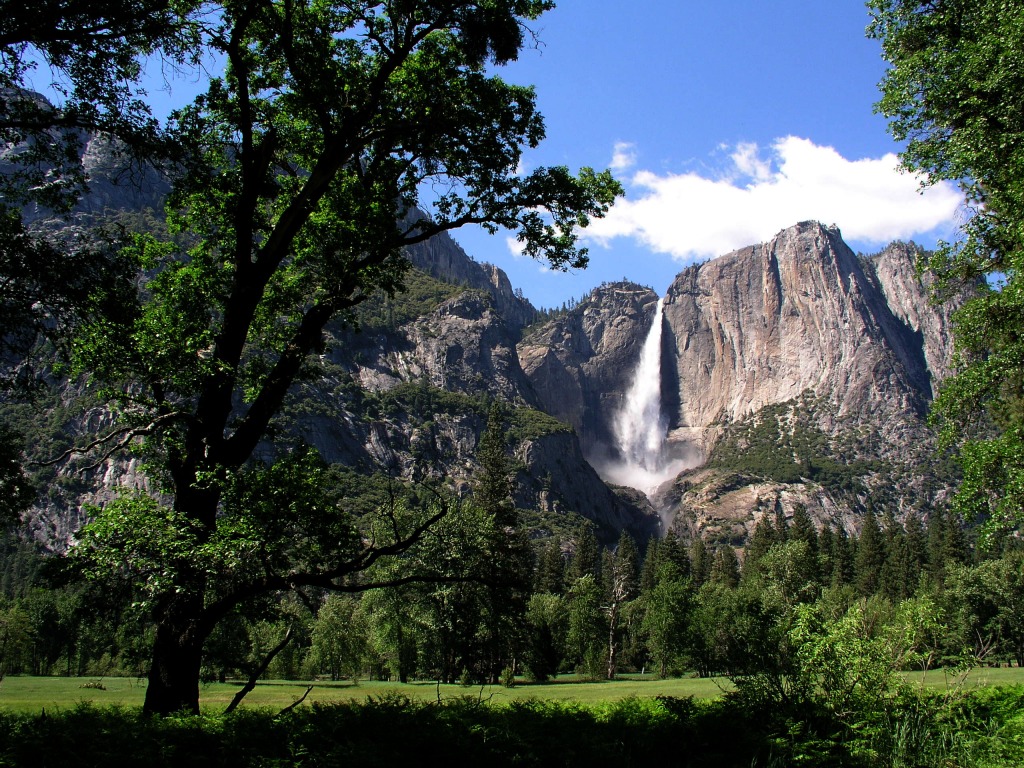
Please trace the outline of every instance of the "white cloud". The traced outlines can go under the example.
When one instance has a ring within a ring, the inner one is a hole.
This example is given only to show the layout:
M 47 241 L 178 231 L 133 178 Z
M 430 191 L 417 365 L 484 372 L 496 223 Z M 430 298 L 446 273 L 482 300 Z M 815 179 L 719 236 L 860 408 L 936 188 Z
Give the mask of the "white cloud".
M 615 142 L 613 150 L 613 156 L 610 165 L 611 170 L 617 172 L 623 172 L 633 167 L 636 163 L 636 157 L 635 146 L 632 142 Z
M 963 198 L 952 184 L 943 182 L 920 192 L 919 177 L 899 171 L 897 156 L 891 153 L 876 159 L 847 160 L 831 147 L 819 146 L 806 139 L 790 136 L 776 141 L 766 156 L 755 143 L 721 148 L 729 153 L 729 163 L 716 180 L 693 173 L 660 175 L 643 169 L 633 174 L 626 199 L 618 201 L 605 219 L 595 220 L 584 236 L 603 245 L 617 237 L 632 237 L 654 251 L 670 254 L 681 262 L 717 256 L 743 246 L 767 240 L 782 229 L 808 219 L 839 225 L 845 239 L 881 245 L 895 239 L 909 239 L 953 222 Z M 616 144 L 616 159 L 621 150 Z
M 516 258 L 525 258 L 525 247 L 524 243 L 520 242 L 516 236 L 506 236 L 505 240 L 508 252 Z
M 730 157 L 737 171 L 743 176 L 752 178 L 758 182 L 765 182 L 771 179 L 771 162 L 759 156 L 759 146 L 755 143 L 740 143 L 735 148 Z

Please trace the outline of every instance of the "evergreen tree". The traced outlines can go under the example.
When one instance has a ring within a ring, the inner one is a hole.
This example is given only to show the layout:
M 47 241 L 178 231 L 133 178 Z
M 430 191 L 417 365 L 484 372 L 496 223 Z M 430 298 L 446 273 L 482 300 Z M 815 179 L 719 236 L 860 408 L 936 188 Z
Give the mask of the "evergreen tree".
M 575 550 L 570 560 L 566 576 L 567 587 L 571 587 L 576 581 L 584 576 L 589 575 L 593 577 L 596 585 L 601 583 L 601 555 L 597 540 L 591 525 L 583 524 L 577 534 Z
M 851 540 L 846 531 L 841 525 L 837 525 L 834 532 L 832 554 L 831 559 L 832 569 L 829 575 L 831 586 L 836 587 L 853 583 L 854 576 L 855 554 L 856 550 L 855 543 Z
M 836 535 L 830 523 L 826 521 L 822 527 L 818 537 L 819 551 L 818 556 L 819 570 L 822 586 L 829 586 L 832 582 L 832 577 L 834 566 L 834 551 L 836 546 L 835 537 Z
M 928 562 L 927 573 L 930 582 L 941 590 L 944 586 L 947 569 L 955 563 L 964 563 L 968 561 L 967 547 L 958 520 L 943 509 L 939 508 L 933 511 L 928 520 L 927 527 L 927 556 Z
M 672 563 L 679 573 L 688 578 L 692 572 L 692 567 L 687 548 L 677 534 L 674 529 L 669 529 L 662 543 L 661 550 L 659 555 L 663 562 L 667 561 Z
M 767 514 L 763 514 L 759 519 L 746 545 L 743 566 L 743 579 L 750 578 L 756 574 L 760 560 L 772 546 L 781 541 Z
M 873 511 L 869 509 L 865 514 L 857 547 L 854 565 L 854 575 L 855 585 L 859 594 L 864 597 L 868 597 L 877 593 L 880 585 L 880 573 L 886 557 L 883 535 Z
M 812 560 L 812 576 L 814 580 L 820 583 L 821 575 L 819 568 L 820 562 L 820 546 L 818 533 L 812 519 L 805 506 L 801 503 L 794 504 L 792 521 L 789 527 L 788 536 L 790 540 L 802 541 L 806 543 L 808 552 Z
M 538 594 L 551 594 L 560 595 L 564 593 L 565 585 L 565 561 L 558 541 L 552 537 L 541 550 L 538 562 L 534 587 L 534 592 Z
M 919 578 L 924 573 L 927 563 L 927 536 L 921 520 L 916 514 L 908 514 L 904 522 L 904 527 L 910 560 Z
M 785 514 L 785 511 L 780 501 L 777 501 L 775 506 L 774 515 L 774 523 L 773 527 L 775 532 L 776 543 L 783 543 L 789 540 L 789 522 Z
M 661 539 L 654 538 L 648 542 L 645 554 L 641 568 L 639 589 L 641 595 L 646 595 L 650 593 L 655 584 L 657 569 L 661 562 L 662 543 Z
M 698 534 L 694 538 L 690 545 L 689 552 L 694 582 L 694 586 L 698 588 L 708 581 L 711 575 L 714 559 L 712 555 L 708 550 L 702 536 Z
M 740 578 L 738 559 L 732 547 L 726 544 L 717 546 L 709 581 L 730 588 L 734 588 L 738 585 Z
M 498 682 L 503 668 L 513 662 L 525 641 L 524 630 L 533 556 L 526 533 L 519 527 L 518 515 L 511 497 L 512 487 L 512 465 L 507 454 L 506 412 L 503 405 L 496 401 L 490 406 L 487 427 L 479 442 L 477 459 L 482 469 L 474 490 L 474 501 L 492 520 L 487 556 L 489 572 L 481 627 L 487 652 L 486 679 L 493 684 Z

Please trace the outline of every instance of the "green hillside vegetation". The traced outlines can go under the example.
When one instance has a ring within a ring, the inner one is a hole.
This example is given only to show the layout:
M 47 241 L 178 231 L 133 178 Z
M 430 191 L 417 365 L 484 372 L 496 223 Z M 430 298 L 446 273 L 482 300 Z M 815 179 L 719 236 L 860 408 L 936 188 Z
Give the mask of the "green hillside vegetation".
M 419 270 L 411 269 L 403 276 L 403 287 L 390 296 L 382 291 L 378 291 L 357 306 L 352 315 L 357 329 L 368 336 L 389 332 L 393 332 L 405 324 L 430 314 L 446 301 L 465 292 L 466 288 L 436 279 Z M 360 340 L 357 332 L 351 340 L 358 344 Z
M 821 407 L 812 397 L 806 396 L 800 399 L 764 407 L 753 416 L 725 427 L 724 433 L 708 460 L 707 466 L 765 480 L 788 484 L 811 481 L 831 490 L 856 494 L 866 492 L 863 477 L 888 469 L 882 462 L 860 457 L 865 454 L 853 440 L 837 445 L 814 424 L 817 408 Z M 875 436 L 865 436 L 865 442 L 870 442 Z

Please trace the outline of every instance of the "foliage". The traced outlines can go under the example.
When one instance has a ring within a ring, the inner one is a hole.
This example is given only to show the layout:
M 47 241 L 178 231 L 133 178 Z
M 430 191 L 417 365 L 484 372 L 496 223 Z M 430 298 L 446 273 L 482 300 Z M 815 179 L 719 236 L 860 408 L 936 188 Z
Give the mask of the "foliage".
M 1019 527 L 1024 496 L 1023 340 L 1018 330 L 1024 326 L 1021 273 L 1024 250 L 1024 149 L 1020 139 L 1024 124 L 1024 8 L 1017 1 L 995 0 L 871 0 L 872 22 L 869 33 L 882 41 L 883 55 L 889 64 L 878 109 L 890 119 L 890 129 L 896 139 L 907 143 L 901 159 L 905 168 L 926 174 L 926 184 L 948 179 L 962 184 L 972 214 L 963 227 L 963 239 L 940 249 L 926 266 L 937 276 L 939 298 L 947 298 L 970 286 L 977 293 L 955 313 L 955 340 L 958 353 L 957 374 L 944 382 L 932 412 L 947 444 L 959 444 L 965 480 L 957 496 L 960 510 L 968 519 L 991 518 L 990 533 Z
M 84 551 L 102 571 L 116 567 L 101 551 L 108 544 L 127 544 L 129 559 L 150 586 L 157 629 L 147 708 L 165 714 L 182 706 L 195 710 L 202 644 L 219 620 L 242 602 L 266 592 L 307 588 L 356 589 L 352 574 L 414 545 L 443 511 L 407 518 L 388 510 L 392 530 L 381 539 L 360 540 L 338 512 L 327 482 L 318 486 L 322 501 L 296 473 L 306 453 L 264 455 L 258 451 L 291 388 L 322 350 L 327 326 L 379 291 L 389 296 L 402 289 L 410 266 L 402 248 L 469 223 L 514 230 L 527 253 L 559 269 L 585 266 L 587 252 L 578 246 L 578 229 L 605 212 L 621 189 L 608 172 L 543 168 L 518 175 L 520 153 L 542 140 L 544 128 L 531 88 L 507 84 L 487 69 L 516 59 L 529 23 L 552 5 L 540 0 L 503 0 L 491 3 L 299 3 L 263 0 L 242 6 L 232 3 L 164 8 L 188 31 L 169 42 L 145 25 L 118 52 L 115 86 L 132 85 L 138 54 L 167 48 L 184 64 L 212 55 L 225 61 L 224 75 L 210 78 L 206 92 L 174 114 L 166 130 L 177 159 L 169 208 L 171 242 L 140 235 L 116 255 L 127 279 L 93 282 L 71 348 L 72 369 L 102 384 L 119 418 L 114 430 L 81 447 L 99 463 L 141 438 L 151 475 L 166 491 L 166 505 L 128 498 L 110 507 L 84 536 Z M 62 29 L 73 13 L 99 23 L 108 10 L 102 3 L 90 10 L 61 7 L 55 15 Z M 80 82 L 99 90 L 106 80 L 91 69 L 80 72 Z M 143 521 L 160 533 L 147 543 L 129 529 Z M 427 189 L 437 191 L 428 216 L 416 208 Z M 98 109 L 103 103 L 94 89 L 79 100 Z
M 1009 768 L 1021 760 L 1023 689 L 1012 687 L 983 689 L 948 703 L 925 695 L 896 703 L 887 722 L 890 738 L 871 740 L 871 749 L 860 749 L 868 739 L 844 743 L 828 717 L 780 731 L 775 717 L 728 700 L 704 702 L 688 698 L 631 699 L 587 705 L 572 701 L 528 700 L 495 705 L 468 696 L 442 702 L 418 701 L 392 694 L 345 704 L 300 707 L 284 714 L 261 710 L 238 710 L 230 715 L 176 716 L 162 719 L 143 717 L 138 710 L 81 706 L 38 714 L 0 714 L 0 757 L 7 766 L 78 765 L 226 766 L 351 764 L 373 766 L 419 763 L 427 755 L 441 755 L 456 763 L 493 765 L 644 766 L 669 756 L 683 768 L 733 767 L 768 764 L 842 766 L 969 765 Z
M 403 277 L 401 289 L 390 296 L 386 292 L 380 291 L 370 296 L 353 311 L 353 318 L 359 330 L 368 335 L 395 330 L 406 323 L 428 315 L 444 302 L 462 293 L 463 289 L 458 286 L 438 280 L 417 269 L 410 269 Z M 358 336 L 350 336 L 345 339 L 350 343 L 359 343 Z
M 728 426 L 709 457 L 707 466 L 787 484 L 811 481 L 830 489 L 852 493 L 864 493 L 863 477 L 882 468 L 879 462 L 860 458 L 857 446 L 832 445 L 829 439 L 814 423 L 818 407 L 809 396 L 800 399 L 765 407 L 752 417 Z
M 21 512 L 28 507 L 35 496 L 35 489 L 20 465 L 20 448 L 21 436 L 15 434 L 5 425 L 0 422 L 0 528 L 8 525 L 17 520 Z

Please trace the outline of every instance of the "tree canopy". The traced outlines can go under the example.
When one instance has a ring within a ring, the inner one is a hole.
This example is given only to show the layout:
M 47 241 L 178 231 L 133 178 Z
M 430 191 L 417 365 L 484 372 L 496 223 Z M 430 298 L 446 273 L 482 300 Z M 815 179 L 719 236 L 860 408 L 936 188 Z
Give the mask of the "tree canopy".
M 390 516 L 374 534 L 356 532 L 326 473 L 309 452 L 254 458 L 293 383 L 324 349 L 325 327 L 377 291 L 398 292 L 409 265 L 402 248 L 468 224 L 515 230 L 525 252 L 560 270 L 587 265 L 577 230 L 607 210 L 621 190 L 609 173 L 553 167 L 519 173 L 521 154 L 545 136 L 532 88 L 507 84 L 491 70 L 514 59 L 532 34 L 527 25 L 554 4 L 540 0 L 393 0 L 340 3 L 323 0 L 244 0 L 201 5 L 55 3 L 56 31 L 10 33 L 4 50 L 23 57 L 7 71 L 8 87 L 21 87 L 32 48 L 80 82 L 53 115 L 75 116 L 75 104 L 91 107 L 89 129 L 107 132 L 107 115 L 143 132 L 108 130 L 126 147 L 152 127 L 144 104 L 130 101 L 139 56 L 166 48 L 182 63 L 199 61 L 211 53 L 226 65 L 194 102 L 177 111 L 152 147 L 168 147 L 174 184 L 168 207 L 173 243 L 140 233 L 116 257 L 131 266 L 129 280 L 92 282 L 87 293 L 90 311 L 77 315 L 70 352 L 72 369 L 102 384 L 119 417 L 116 427 L 68 454 L 99 464 L 133 444 L 142 449 L 169 502 L 130 495 L 100 511 L 84 534 L 80 551 L 98 568 L 115 566 L 108 553 L 120 547 L 121 567 L 149 585 L 157 630 L 145 709 L 158 713 L 197 708 L 201 646 L 218 620 L 239 603 L 266 590 L 315 588 L 349 591 L 367 588 L 356 576 L 383 558 L 405 554 L 446 510 L 435 505 Z M 94 42 L 74 35 L 93 29 L 111 66 L 99 74 L 77 62 Z M 64 40 L 67 47 L 48 54 L 48 35 Z M 153 11 L 167 23 L 150 26 Z
M 881 40 L 884 57 L 891 65 L 883 82 L 879 110 L 888 117 L 894 138 L 907 143 L 901 159 L 907 169 L 926 173 L 929 181 L 952 180 L 961 183 L 971 210 L 960 240 L 940 248 L 928 265 L 938 277 L 939 296 L 962 290 L 965 284 L 980 291 L 955 314 L 955 339 L 958 352 L 957 374 L 944 383 L 933 412 L 948 444 L 960 443 L 965 478 L 957 499 L 968 518 L 992 519 L 991 531 L 1011 529 L 1021 524 L 1024 495 L 1024 301 L 1021 270 L 1024 265 L 1024 39 L 1024 4 L 1015 0 L 872 0 L 869 34 Z

